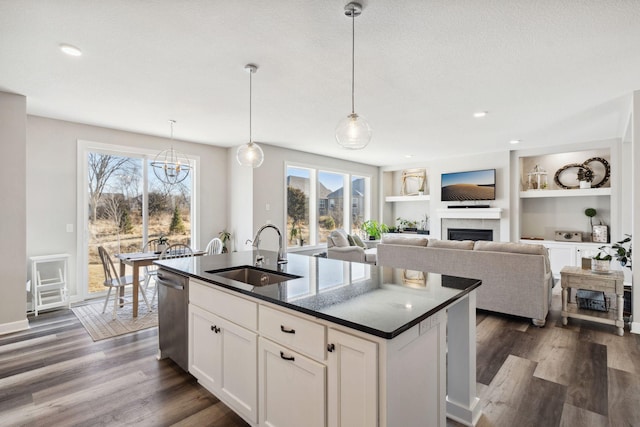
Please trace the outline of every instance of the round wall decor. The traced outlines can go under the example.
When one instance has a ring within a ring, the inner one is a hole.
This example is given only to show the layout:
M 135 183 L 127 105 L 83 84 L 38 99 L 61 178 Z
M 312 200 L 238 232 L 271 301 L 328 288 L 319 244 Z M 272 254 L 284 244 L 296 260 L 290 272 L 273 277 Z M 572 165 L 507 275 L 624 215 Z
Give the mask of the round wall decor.
M 560 188 L 567 189 L 575 189 L 579 188 L 579 185 L 569 185 L 562 182 L 561 179 L 566 177 L 568 174 L 565 172 L 575 168 L 579 170 L 581 169 L 588 171 L 587 174 L 595 177 L 602 176 L 601 180 L 596 183 L 592 183 L 591 188 L 600 188 L 607 182 L 610 176 L 610 165 L 604 158 L 598 157 L 588 158 L 584 163 L 572 163 L 564 166 L 557 170 L 554 176 L 554 181 Z M 596 172 L 589 164 L 596 163 L 601 164 Z M 577 170 L 575 175 L 572 175 L 577 178 Z

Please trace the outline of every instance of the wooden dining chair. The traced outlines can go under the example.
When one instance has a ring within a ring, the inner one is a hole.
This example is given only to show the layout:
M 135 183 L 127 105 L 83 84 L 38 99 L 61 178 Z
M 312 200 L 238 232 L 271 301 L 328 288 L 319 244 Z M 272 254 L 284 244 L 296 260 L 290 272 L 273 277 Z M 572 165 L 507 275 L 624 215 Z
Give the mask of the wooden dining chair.
M 221 254 L 223 249 L 223 244 L 221 239 L 216 237 L 216 238 L 211 239 L 211 240 L 208 244 L 205 251 L 206 251 L 208 255 L 219 254 Z
M 119 294 L 119 290 L 129 285 L 133 285 L 133 278 L 131 275 L 127 276 L 120 276 L 116 268 L 108 251 L 103 247 L 99 245 L 98 249 L 99 255 L 102 262 L 105 277 L 104 284 L 108 289 L 103 308 L 102 313 L 105 313 L 106 309 L 112 289 L 115 288 L 114 297 L 114 301 L 112 319 L 115 320 L 118 306 L 126 302 Z M 138 288 L 146 304 L 149 311 L 151 311 L 151 307 L 146 297 L 144 290 L 139 286 Z
M 155 279 L 157 276 L 157 271 L 158 267 L 152 264 L 148 266 L 144 266 L 144 283 L 143 287 L 145 294 L 146 294 L 151 283 L 151 279 Z M 143 247 L 142 252 L 149 252 L 158 253 L 158 239 L 156 238 L 148 241 Z M 151 303 L 153 304 L 153 298 Z M 154 294 L 155 296 L 155 289 Z

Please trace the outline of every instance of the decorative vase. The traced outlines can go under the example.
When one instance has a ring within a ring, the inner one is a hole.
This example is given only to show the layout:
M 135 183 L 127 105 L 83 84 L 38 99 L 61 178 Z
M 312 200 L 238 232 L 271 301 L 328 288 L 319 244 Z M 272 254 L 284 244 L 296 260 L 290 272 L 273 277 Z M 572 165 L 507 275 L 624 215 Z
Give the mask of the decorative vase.
M 591 262 L 591 270 L 595 272 L 609 272 L 610 268 L 610 260 L 604 260 L 592 259 Z
M 589 181 L 579 181 L 581 190 L 582 189 L 587 189 L 591 188 L 591 182 Z
M 162 252 L 169 246 L 166 244 L 158 244 L 157 247 L 157 251 L 161 253 Z

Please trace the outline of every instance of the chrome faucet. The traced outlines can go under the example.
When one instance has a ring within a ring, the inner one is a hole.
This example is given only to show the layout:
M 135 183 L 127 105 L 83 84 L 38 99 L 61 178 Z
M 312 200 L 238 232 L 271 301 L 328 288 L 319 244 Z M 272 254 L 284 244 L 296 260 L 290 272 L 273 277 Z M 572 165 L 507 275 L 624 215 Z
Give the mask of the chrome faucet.
M 277 232 L 279 241 L 279 246 L 277 263 L 278 265 L 285 264 L 288 262 L 284 248 L 283 241 L 283 237 L 281 232 L 278 227 L 272 224 L 265 224 L 258 230 L 254 239 L 253 240 L 253 245 L 259 253 L 260 236 L 263 230 L 267 228 L 273 228 Z M 256 263 L 260 262 L 265 258 L 258 254 L 256 258 Z

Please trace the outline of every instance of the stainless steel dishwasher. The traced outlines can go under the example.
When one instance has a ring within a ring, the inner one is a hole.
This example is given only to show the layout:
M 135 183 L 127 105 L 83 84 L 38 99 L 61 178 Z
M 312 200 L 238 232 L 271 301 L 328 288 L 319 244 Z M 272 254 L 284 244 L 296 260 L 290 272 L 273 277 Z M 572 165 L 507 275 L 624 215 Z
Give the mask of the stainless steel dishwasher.
M 158 302 L 159 350 L 160 359 L 170 358 L 184 370 L 188 372 L 188 277 L 160 268 L 157 274 L 156 283 L 158 287 Z

